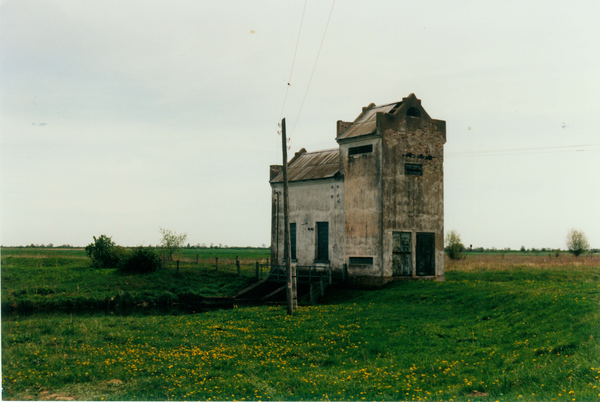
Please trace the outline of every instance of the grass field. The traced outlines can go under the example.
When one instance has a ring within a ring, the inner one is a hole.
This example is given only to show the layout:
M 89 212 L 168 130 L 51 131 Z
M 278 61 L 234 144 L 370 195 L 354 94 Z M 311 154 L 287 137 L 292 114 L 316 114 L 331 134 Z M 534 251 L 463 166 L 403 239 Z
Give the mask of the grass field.
M 187 315 L 133 314 L 128 316 L 67 314 L 11 315 L 2 317 L 2 379 L 6 399 L 152 400 L 389 400 L 500 401 L 533 400 L 581 401 L 600 400 L 600 260 L 595 256 L 579 257 L 507 256 L 471 256 L 464 260 L 447 263 L 446 282 L 419 281 L 396 282 L 377 290 L 333 288 L 320 306 L 301 307 L 293 317 L 286 316 L 285 306 L 242 308 Z M 3 252 L 3 294 L 5 289 Z
M 270 254 L 264 249 L 231 249 L 185 250 L 177 257 L 180 261 L 180 268 L 178 273 L 175 262 L 168 261 L 164 269 L 148 275 L 120 275 L 113 269 L 90 269 L 90 261 L 82 249 L 2 249 L 2 312 L 46 310 L 50 311 L 77 310 L 100 310 L 105 311 L 111 307 L 154 306 L 169 307 L 177 304 L 180 298 L 232 296 L 255 281 L 256 273 L 256 262 L 265 263 Z M 236 255 L 240 262 L 240 275 L 237 276 Z M 215 265 L 215 257 L 219 257 L 218 272 Z

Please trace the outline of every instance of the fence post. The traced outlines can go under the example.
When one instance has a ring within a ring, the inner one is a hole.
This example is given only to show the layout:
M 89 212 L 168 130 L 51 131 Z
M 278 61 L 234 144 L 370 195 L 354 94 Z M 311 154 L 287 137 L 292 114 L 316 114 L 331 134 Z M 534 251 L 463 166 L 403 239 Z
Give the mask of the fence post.
M 257 260 L 256 265 L 256 279 L 259 279 L 259 263 Z
M 199 255 L 197 252 L 196 257 L 196 264 L 198 264 L 199 260 Z
M 218 271 L 218 257 L 215 257 L 215 270 Z
M 236 257 L 236 261 L 237 275 L 240 275 L 240 263 L 237 255 Z
M 328 267 L 329 283 L 329 285 L 332 285 L 332 269 L 330 264 Z
M 177 272 L 179 275 L 179 268 L 180 260 L 177 260 Z
M 346 282 L 347 270 L 347 264 L 343 264 L 342 277 L 342 282 L 344 283 Z

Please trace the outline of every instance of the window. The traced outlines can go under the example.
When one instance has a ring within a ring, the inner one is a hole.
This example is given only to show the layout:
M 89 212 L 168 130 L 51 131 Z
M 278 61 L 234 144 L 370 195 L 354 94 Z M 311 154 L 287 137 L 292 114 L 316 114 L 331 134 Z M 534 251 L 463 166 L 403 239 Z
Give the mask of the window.
M 417 164 L 405 163 L 405 175 L 415 175 L 422 176 L 423 174 L 423 169 L 422 164 Z
M 420 112 L 417 108 L 413 107 L 410 107 L 407 111 L 407 115 L 409 116 L 416 117 L 420 117 Z
M 373 265 L 373 257 L 349 257 L 349 262 L 350 264 L 363 265 Z
M 316 241 L 317 245 L 316 261 L 329 261 L 329 256 L 328 254 L 329 246 L 328 242 L 329 238 L 328 222 L 317 222 L 317 237 Z
M 373 146 L 374 145 L 370 144 L 369 145 L 365 145 L 356 147 L 353 147 L 349 148 L 349 156 L 367 153 L 372 153 L 373 151 Z
M 292 260 L 296 260 L 296 223 L 290 223 L 290 245 L 291 251 L 290 249 L 291 254 L 291 258 Z

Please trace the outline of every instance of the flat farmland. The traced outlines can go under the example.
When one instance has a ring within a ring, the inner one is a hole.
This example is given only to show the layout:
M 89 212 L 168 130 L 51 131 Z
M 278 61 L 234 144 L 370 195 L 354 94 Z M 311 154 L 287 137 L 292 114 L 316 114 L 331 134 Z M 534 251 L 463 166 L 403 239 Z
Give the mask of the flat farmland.
M 460 261 L 447 261 L 445 282 L 420 281 L 394 282 L 381 289 L 330 288 L 321 305 L 300 307 L 294 316 L 287 316 L 285 306 L 239 308 L 195 314 L 87 314 L 83 313 L 5 314 L 2 319 L 2 379 L 6 399 L 145 400 L 320 400 L 567 401 L 600 400 L 600 258 L 538 255 L 476 255 Z M 11 288 L 4 281 L 4 249 L 2 294 Z M 55 287 L 65 286 L 56 277 Z

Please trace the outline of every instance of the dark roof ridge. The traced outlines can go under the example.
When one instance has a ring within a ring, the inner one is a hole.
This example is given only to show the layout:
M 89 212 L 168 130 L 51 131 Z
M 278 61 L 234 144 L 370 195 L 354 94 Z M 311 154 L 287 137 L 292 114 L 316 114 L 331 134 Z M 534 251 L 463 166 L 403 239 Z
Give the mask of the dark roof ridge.
M 312 154 L 324 152 L 339 151 L 339 147 L 334 147 L 336 148 L 331 148 L 320 150 L 308 152 L 304 152 L 307 154 Z

